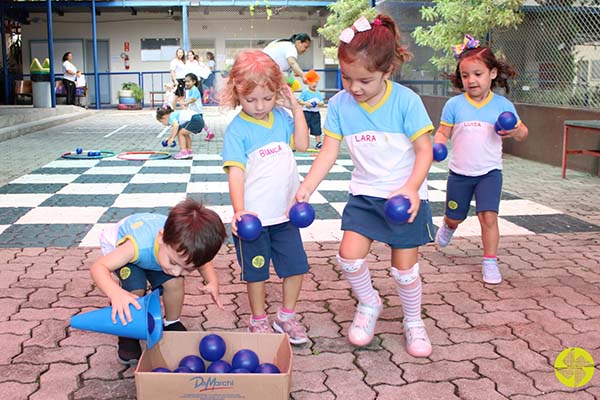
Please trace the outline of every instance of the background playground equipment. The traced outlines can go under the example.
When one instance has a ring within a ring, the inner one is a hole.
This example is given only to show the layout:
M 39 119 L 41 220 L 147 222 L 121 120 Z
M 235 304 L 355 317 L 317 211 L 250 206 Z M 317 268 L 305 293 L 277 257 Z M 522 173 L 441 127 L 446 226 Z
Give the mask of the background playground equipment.
M 310 69 L 305 75 L 304 77 L 307 82 L 310 83 L 315 83 L 319 81 L 320 80 L 320 76 L 316 72 L 314 69 Z
M 137 84 L 133 82 L 124 82 L 121 87 L 118 93 L 118 101 L 119 99 L 118 109 L 123 110 L 138 110 L 142 108 L 141 103 L 144 98 L 144 92 L 142 88 Z
M 274 399 L 289 399 L 292 359 L 291 346 L 287 334 L 267 334 L 240 332 L 214 332 L 189 331 L 185 332 L 164 332 L 163 338 L 156 346 L 143 352 L 135 372 L 137 399 L 142 400 L 174 398 L 193 398 L 201 391 L 211 392 L 216 389 L 222 398 L 239 398 L 269 400 Z M 244 348 L 256 354 L 261 363 L 254 373 L 234 373 L 232 369 L 229 373 L 165 373 L 164 369 L 175 370 L 182 358 L 191 355 L 198 355 L 199 344 L 204 337 L 210 335 L 220 335 L 226 344 L 226 351 L 221 359 L 226 362 L 233 361 L 234 355 Z M 281 372 L 277 373 L 271 366 L 260 366 L 267 363 L 272 364 Z M 157 368 L 162 368 L 156 372 L 151 372 Z
M 287 83 L 290 87 L 293 92 L 298 91 L 301 89 L 301 85 L 298 81 L 297 79 L 290 75 L 287 79 Z
M 127 337 L 135 339 L 146 340 L 149 349 L 153 347 L 162 337 L 163 332 L 162 315 L 159 292 L 157 289 L 148 294 L 137 299 L 142 309 L 138 310 L 131 305 L 129 306 L 132 319 L 127 325 L 123 325 L 118 318 L 116 323 L 112 323 L 112 306 L 76 315 L 71 318 L 71 327 L 73 328 Z
M 78 148 L 74 151 L 70 152 L 66 152 L 61 154 L 61 158 L 68 159 L 100 159 L 115 156 L 115 152 L 106 150 L 85 150 L 82 148 Z
M 118 158 L 122 160 L 135 161 L 141 161 L 156 160 L 165 159 L 170 157 L 170 153 L 165 151 L 127 151 L 129 152 L 124 152 L 117 155 L 117 159 Z

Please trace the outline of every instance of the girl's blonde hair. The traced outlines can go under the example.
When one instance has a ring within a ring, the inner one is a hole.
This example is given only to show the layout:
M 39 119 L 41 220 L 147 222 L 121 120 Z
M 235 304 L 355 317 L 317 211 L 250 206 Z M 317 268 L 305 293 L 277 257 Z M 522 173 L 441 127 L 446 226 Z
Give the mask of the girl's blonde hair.
M 284 84 L 284 80 L 283 75 L 278 66 L 272 58 L 260 50 L 249 50 L 239 53 L 229 73 L 221 94 L 220 103 L 222 106 L 234 108 L 241 104 L 239 100 L 241 96 L 248 96 L 258 86 L 264 86 L 277 95 Z

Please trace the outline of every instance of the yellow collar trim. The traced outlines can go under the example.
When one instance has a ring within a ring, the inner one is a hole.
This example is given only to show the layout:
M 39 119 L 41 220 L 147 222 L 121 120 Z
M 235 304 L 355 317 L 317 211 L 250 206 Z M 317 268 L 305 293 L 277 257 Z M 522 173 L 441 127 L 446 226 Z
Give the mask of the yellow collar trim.
M 489 94 L 488 94 L 487 98 L 480 102 L 478 102 L 474 101 L 465 91 L 465 97 L 468 102 L 476 108 L 479 109 L 483 107 L 491 101 L 494 96 L 494 93 L 490 90 Z
M 385 92 L 383 96 L 374 106 L 370 106 L 368 103 L 364 102 L 359 102 L 359 104 L 363 109 L 369 113 L 373 113 L 374 112 L 383 105 L 387 101 L 391 94 L 393 86 L 389 80 L 385 80 L 386 88 Z
M 267 121 L 257 119 L 251 116 L 243 111 L 239 113 L 240 117 L 246 121 L 262 126 L 266 128 L 271 129 L 273 125 L 274 121 L 274 117 L 273 112 L 269 112 L 268 119 Z

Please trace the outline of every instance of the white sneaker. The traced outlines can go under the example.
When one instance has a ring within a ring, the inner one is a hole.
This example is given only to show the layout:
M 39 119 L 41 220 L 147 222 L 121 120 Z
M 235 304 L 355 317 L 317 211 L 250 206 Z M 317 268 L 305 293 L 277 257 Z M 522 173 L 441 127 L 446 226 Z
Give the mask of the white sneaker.
M 482 266 L 482 273 L 484 282 L 490 284 L 498 284 L 502 282 L 502 276 L 500 272 L 498 267 L 497 260 L 489 259 L 484 259 Z
M 441 247 L 446 247 L 450 242 L 452 238 L 452 237 L 456 230 L 455 229 L 451 229 L 444 223 L 438 230 L 436 234 L 435 240 L 437 244 Z
M 403 321 L 403 328 L 404 334 L 406 341 L 406 349 L 409 354 L 414 357 L 428 357 L 432 351 L 432 346 L 427 334 L 423 321 L 420 319 L 413 321 Z
M 372 341 L 374 334 L 376 324 L 378 317 L 382 310 L 383 307 L 380 301 L 380 306 L 373 306 L 360 303 L 358 304 L 354 318 L 348 332 L 348 338 L 351 343 L 356 346 L 366 346 Z

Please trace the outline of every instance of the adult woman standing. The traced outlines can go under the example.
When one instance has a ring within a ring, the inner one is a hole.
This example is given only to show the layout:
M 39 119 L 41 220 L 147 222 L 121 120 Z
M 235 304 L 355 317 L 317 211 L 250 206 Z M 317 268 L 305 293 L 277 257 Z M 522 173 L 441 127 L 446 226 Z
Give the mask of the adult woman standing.
M 298 77 L 302 78 L 303 82 L 307 83 L 302 70 L 297 60 L 298 56 L 304 53 L 311 46 L 311 37 L 306 33 L 298 33 L 293 35 L 288 39 L 278 39 L 271 42 L 262 50 L 271 57 L 279 66 L 282 72 L 287 73 L 287 71 L 291 69 Z
M 170 66 L 170 73 L 175 89 L 175 98 L 173 104 L 171 104 L 172 108 L 175 109 L 176 104 L 182 100 L 184 96 L 185 84 L 185 76 L 188 72 L 186 67 L 186 63 L 185 52 L 182 48 L 177 49 L 175 58 L 171 61 Z
M 66 91 L 66 104 L 71 105 L 75 105 L 76 91 L 76 87 L 75 82 L 77 78 L 81 75 L 81 73 L 72 62 L 73 56 L 71 52 L 68 52 L 63 55 L 62 61 L 63 75 L 62 82 L 65 87 Z

